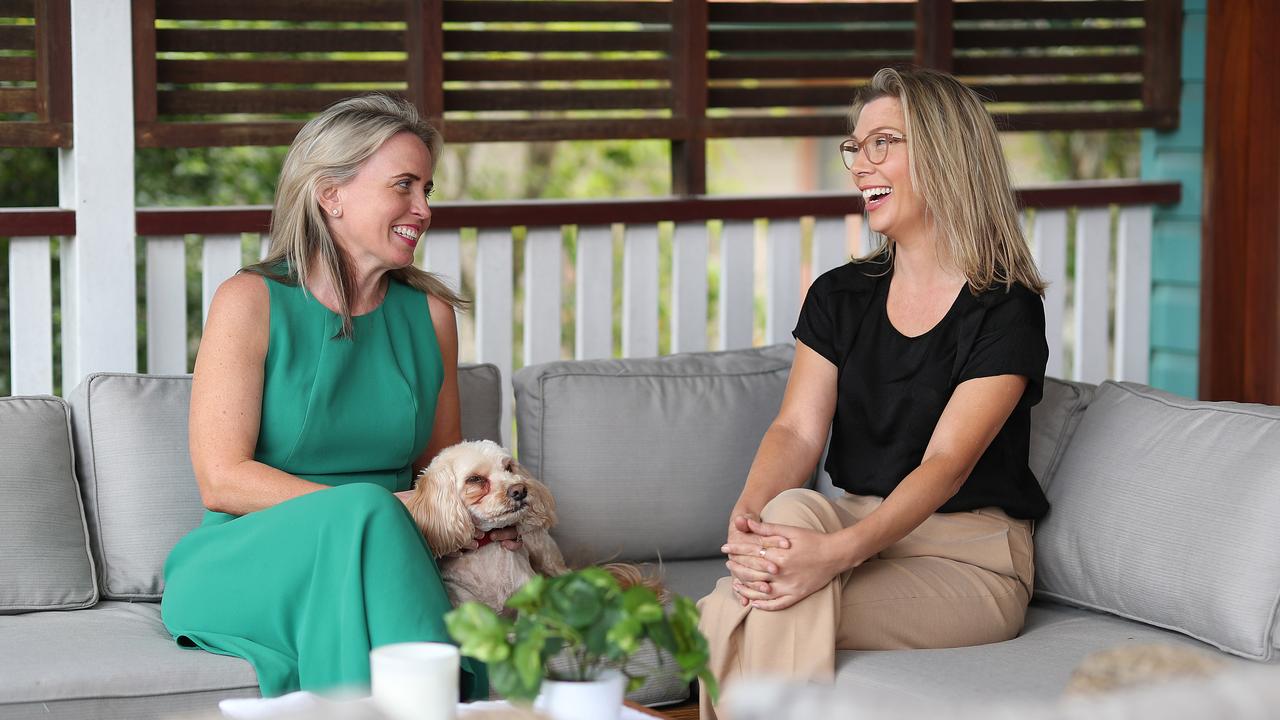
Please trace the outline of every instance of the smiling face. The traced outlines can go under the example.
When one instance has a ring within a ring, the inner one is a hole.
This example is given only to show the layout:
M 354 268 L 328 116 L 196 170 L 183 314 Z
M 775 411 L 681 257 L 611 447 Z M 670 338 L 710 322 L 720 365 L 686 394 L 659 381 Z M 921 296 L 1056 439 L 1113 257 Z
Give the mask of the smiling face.
M 912 237 L 924 229 L 925 207 L 923 199 L 914 190 L 910 174 L 907 147 L 907 141 L 889 144 L 884 161 L 877 165 L 871 163 L 862 151 L 854 157 L 851 172 L 866 201 L 867 216 L 871 229 L 901 242 Z M 905 118 L 900 100 L 893 97 L 880 97 L 868 103 L 861 109 L 852 137 L 859 143 L 875 141 L 867 137 L 878 133 L 897 138 L 906 138 Z
M 431 213 L 427 199 L 433 187 L 433 161 L 425 144 L 412 133 L 402 132 L 393 136 L 368 158 L 349 182 L 324 189 L 321 194 L 321 203 L 335 240 L 353 259 L 357 268 L 366 273 L 405 267 L 412 264 L 417 243 L 430 223 Z

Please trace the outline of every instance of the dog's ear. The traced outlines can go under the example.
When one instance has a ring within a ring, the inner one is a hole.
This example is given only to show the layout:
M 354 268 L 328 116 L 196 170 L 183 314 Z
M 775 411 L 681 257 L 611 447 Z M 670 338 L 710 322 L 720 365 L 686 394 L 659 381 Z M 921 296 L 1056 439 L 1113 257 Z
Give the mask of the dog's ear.
M 447 449 L 436 456 L 419 478 L 417 486 L 408 506 L 415 522 L 423 533 L 435 556 L 441 557 L 457 551 L 472 541 L 474 530 L 472 519 L 463 502 L 457 487 L 457 478 Z

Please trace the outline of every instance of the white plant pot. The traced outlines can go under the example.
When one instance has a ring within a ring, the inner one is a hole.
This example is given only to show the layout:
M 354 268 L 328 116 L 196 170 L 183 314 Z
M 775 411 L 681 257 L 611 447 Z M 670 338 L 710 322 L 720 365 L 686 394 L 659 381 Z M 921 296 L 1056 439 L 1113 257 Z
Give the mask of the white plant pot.
M 620 717 L 626 678 L 619 672 L 610 670 L 603 673 L 600 679 L 592 681 L 565 681 L 546 679 L 542 681 L 540 692 L 534 704 L 534 709 L 547 715 L 553 720 L 616 720 Z

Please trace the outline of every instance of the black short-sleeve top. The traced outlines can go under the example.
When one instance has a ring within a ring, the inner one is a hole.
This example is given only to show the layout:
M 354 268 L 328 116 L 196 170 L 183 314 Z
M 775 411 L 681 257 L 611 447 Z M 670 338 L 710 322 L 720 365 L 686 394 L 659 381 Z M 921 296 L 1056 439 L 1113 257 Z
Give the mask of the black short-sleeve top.
M 1029 382 L 1019 402 L 958 492 L 938 510 L 951 513 L 995 505 L 1014 517 L 1038 519 L 1048 512 L 1048 503 L 1029 466 L 1030 410 L 1041 398 L 1048 354 L 1042 298 L 1021 285 L 999 286 L 977 294 L 963 287 L 946 315 L 934 328 L 914 338 L 901 334 L 887 319 L 887 296 L 893 268 L 886 262 L 865 261 L 846 264 L 819 276 L 809 290 L 793 334 L 795 338 L 830 361 L 838 370 L 836 407 L 826 468 L 835 485 L 850 493 L 887 497 L 903 478 L 919 466 L 937 422 L 958 384 L 971 379 L 1008 374 L 1025 376 Z

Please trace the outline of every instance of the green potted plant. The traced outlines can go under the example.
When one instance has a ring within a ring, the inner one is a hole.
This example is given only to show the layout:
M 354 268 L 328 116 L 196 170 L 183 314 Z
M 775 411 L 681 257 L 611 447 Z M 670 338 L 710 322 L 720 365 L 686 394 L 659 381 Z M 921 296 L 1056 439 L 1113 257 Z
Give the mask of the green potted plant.
M 629 671 L 627 663 L 646 638 L 674 658 L 686 683 L 697 676 L 714 698 L 718 687 L 708 667 L 709 652 L 707 642 L 697 627 L 698 613 L 693 601 L 677 595 L 671 607 L 664 607 L 653 590 L 642 586 L 622 587 L 614 576 L 597 566 L 554 577 L 535 576 L 505 603 L 516 613 L 514 621 L 500 616 L 481 603 L 467 602 L 444 616 L 448 632 L 460 644 L 461 654 L 486 662 L 492 686 L 509 701 L 528 702 L 539 696 L 538 707 L 554 717 L 571 716 L 556 709 L 556 698 L 579 692 L 598 693 L 603 686 L 612 697 L 604 702 L 611 706 L 586 712 L 581 695 L 567 702 L 577 706 L 575 714 L 596 718 L 617 718 L 622 702 L 624 678 L 627 692 L 641 687 L 646 679 Z M 568 672 L 551 671 L 548 661 L 562 652 L 568 660 Z

